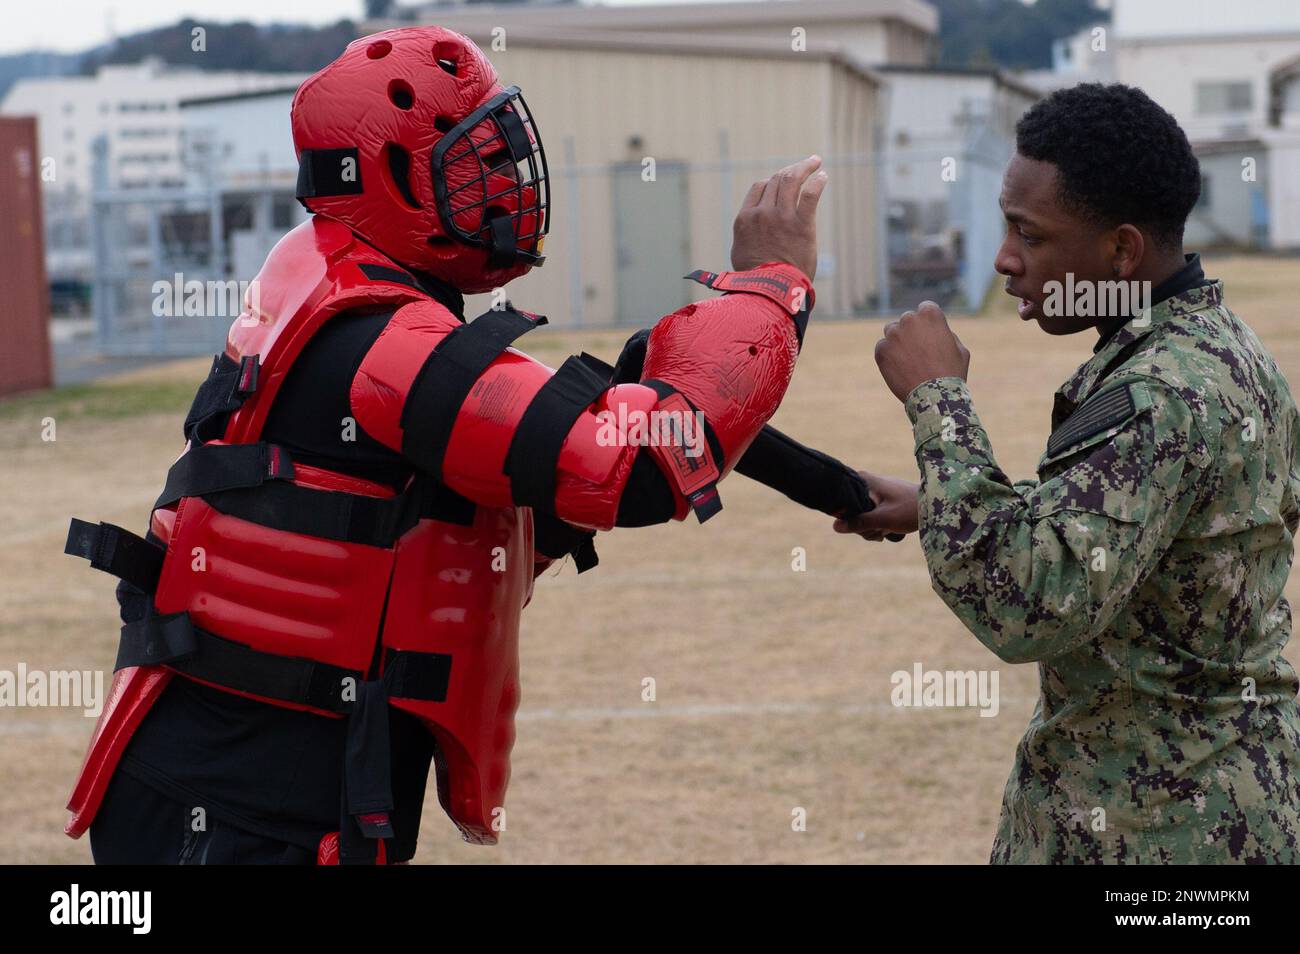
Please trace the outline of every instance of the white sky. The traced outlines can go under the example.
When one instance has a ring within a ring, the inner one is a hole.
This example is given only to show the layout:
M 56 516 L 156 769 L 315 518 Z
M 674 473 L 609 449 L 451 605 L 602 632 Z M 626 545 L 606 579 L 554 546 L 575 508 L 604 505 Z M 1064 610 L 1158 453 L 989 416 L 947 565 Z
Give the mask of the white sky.
M 115 30 L 118 35 L 124 35 L 177 22 L 187 16 L 200 20 L 227 22 L 245 20 L 260 24 L 279 22 L 325 24 L 347 17 L 360 20 L 364 10 L 364 0 L 45 0 L 5 0 L 0 42 L 0 54 L 40 49 L 73 52 L 107 41 Z M 632 2 L 663 2 L 659 0 L 603 0 L 611 5 Z

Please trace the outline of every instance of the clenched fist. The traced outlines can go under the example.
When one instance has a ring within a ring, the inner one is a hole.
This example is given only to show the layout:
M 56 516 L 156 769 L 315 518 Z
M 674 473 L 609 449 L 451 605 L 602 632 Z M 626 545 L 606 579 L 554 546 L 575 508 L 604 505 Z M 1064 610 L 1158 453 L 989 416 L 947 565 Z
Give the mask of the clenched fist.
M 969 370 L 970 354 L 950 328 L 940 307 L 932 301 L 924 301 L 913 311 L 905 312 L 898 320 L 886 325 L 882 339 L 875 346 L 875 358 L 885 382 L 895 397 L 904 402 L 912 390 L 921 383 L 940 377 L 959 377 L 965 379 Z

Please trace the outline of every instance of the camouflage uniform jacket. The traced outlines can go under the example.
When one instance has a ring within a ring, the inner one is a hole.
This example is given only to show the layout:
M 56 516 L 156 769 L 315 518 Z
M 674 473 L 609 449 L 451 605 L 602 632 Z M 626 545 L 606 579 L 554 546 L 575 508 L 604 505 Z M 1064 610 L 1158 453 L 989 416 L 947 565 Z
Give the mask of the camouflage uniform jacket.
M 1291 608 L 1283 596 L 1299 517 L 1298 412 L 1284 377 L 1253 332 L 1223 305 L 1221 282 L 1178 293 L 1119 329 L 1057 392 L 1048 449 L 1038 464 L 1038 479 L 1012 483 L 998 467 L 964 381 L 945 377 L 919 385 L 907 398 L 921 474 L 921 539 L 935 591 L 979 640 L 1007 663 L 1038 662 L 1041 693 L 1006 786 L 993 862 L 1171 863 L 1300 862 L 1300 717 L 1296 671 L 1280 654 L 1291 632 Z

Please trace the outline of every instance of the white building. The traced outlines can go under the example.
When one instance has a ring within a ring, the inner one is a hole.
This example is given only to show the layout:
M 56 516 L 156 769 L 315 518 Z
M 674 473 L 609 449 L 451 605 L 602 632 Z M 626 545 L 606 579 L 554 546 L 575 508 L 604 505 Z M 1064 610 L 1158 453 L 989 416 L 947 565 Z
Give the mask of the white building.
M 184 184 L 179 107 L 181 99 L 295 84 L 303 77 L 297 75 L 207 71 L 174 67 L 152 57 L 138 64 L 102 66 L 94 76 L 41 77 L 18 80 L 0 104 L 0 114 L 37 116 L 46 214 L 47 266 L 52 278 L 87 278 L 92 265 L 88 226 L 95 142 L 102 139 L 105 146 L 105 187 L 112 189 L 170 188 Z
M 895 277 L 894 300 L 908 300 L 909 293 L 926 298 L 936 286 L 948 286 L 969 307 L 978 307 L 994 277 L 992 261 L 1001 236 L 1002 218 L 998 203 L 1002 171 L 1014 150 L 1014 131 L 1017 120 L 1041 95 L 1038 90 L 1001 71 L 990 69 L 887 65 L 876 68 L 888 82 L 888 122 L 883 158 L 888 199 L 890 257 Z
M 1202 165 L 1203 194 L 1188 223 L 1186 244 L 1258 244 L 1278 248 L 1300 248 L 1300 218 L 1295 209 L 1294 183 L 1300 164 L 1295 132 L 1280 130 L 1270 110 L 1276 71 L 1300 55 L 1300 5 L 1292 0 L 1235 0 L 1231 3 L 1178 0 L 1116 0 L 1113 13 L 1117 43 L 1115 70 L 1118 81 L 1140 87 L 1174 115 L 1192 142 Z
M 290 108 L 297 86 L 290 84 L 253 91 L 182 100 L 179 105 L 184 149 L 190 160 L 186 184 L 197 190 L 214 189 L 221 194 L 223 224 L 231 275 L 250 277 L 258 272 L 269 250 L 282 235 L 308 215 L 295 197 L 297 170 L 290 123 Z

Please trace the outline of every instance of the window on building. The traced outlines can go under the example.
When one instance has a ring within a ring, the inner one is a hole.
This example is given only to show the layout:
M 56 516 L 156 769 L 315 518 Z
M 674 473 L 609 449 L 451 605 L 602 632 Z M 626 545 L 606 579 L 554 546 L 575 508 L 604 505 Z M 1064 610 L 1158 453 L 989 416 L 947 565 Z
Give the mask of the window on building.
M 1249 112 L 1252 107 L 1252 86 L 1250 81 L 1212 81 L 1196 83 L 1196 112 L 1202 115 L 1229 114 Z
M 272 227 L 278 229 L 286 229 L 292 226 L 293 222 L 294 207 L 297 200 L 289 196 L 277 196 L 273 198 L 272 211 Z
M 1195 208 L 1202 209 L 1208 209 L 1211 205 L 1211 180 L 1209 176 L 1203 174 L 1200 178 L 1200 193 Z

